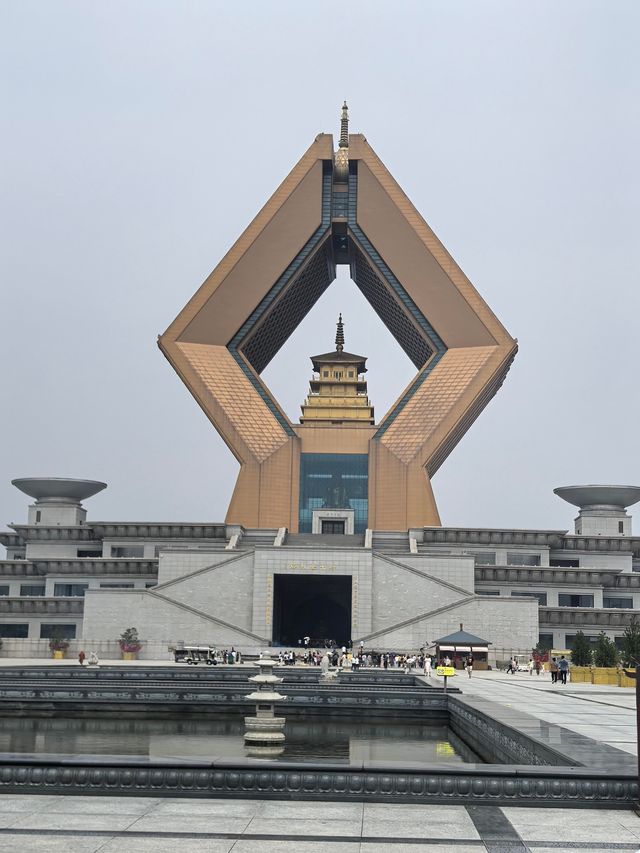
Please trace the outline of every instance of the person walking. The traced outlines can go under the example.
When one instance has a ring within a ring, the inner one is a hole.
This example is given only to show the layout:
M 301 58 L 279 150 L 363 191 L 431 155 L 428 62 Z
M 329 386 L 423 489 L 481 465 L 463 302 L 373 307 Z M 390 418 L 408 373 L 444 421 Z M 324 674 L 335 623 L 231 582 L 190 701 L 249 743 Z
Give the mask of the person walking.
M 78 653 L 78 657 L 79 663 L 81 667 L 84 665 L 85 657 L 86 657 L 85 652 L 82 650 Z
M 506 673 L 507 674 L 512 673 L 510 674 L 515 674 L 516 668 L 516 662 L 514 658 L 515 657 L 511 657 L 509 661 Z
M 566 685 L 567 681 L 567 676 L 569 668 L 569 663 L 563 654 L 559 662 L 558 666 L 561 684 Z
M 428 654 L 426 654 L 424 660 L 424 675 L 429 678 L 431 677 L 432 657 Z
M 550 668 L 551 678 L 552 684 L 556 684 L 558 679 L 558 673 L 559 669 L 557 660 L 554 656 L 550 661 L 549 670 Z
M 470 654 L 466 659 L 466 670 L 469 678 L 471 678 L 473 670 L 473 666 L 474 660 L 472 654 Z
M 533 658 L 530 658 L 528 665 L 529 675 L 531 676 L 533 673 L 534 667 L 534 663 Z

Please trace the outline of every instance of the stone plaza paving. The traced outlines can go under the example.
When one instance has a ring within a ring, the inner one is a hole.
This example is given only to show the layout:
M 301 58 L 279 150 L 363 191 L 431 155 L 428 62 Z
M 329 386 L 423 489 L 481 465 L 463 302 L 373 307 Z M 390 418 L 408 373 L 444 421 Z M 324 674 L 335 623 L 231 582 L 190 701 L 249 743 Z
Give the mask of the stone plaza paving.
M 55 795 L 0 795 L 0 851 L 47 851 L 65 853 L 152 853 L 228 853 L 383 853 L 488 851 L 492 853 L 560 853 L 566 851 L 640 850 L 640 817 L 632 810 L 468 806 L 274 800 L 59 796 Z M 557 724 L 633 754 L 636 750 L 634 690 L 581 684 L 552 687 L 549 677 L 519 673 L 514 676 L 491 672 L 457 676 L 452 682 L 465 693 L 523 711 L 548 722 Z

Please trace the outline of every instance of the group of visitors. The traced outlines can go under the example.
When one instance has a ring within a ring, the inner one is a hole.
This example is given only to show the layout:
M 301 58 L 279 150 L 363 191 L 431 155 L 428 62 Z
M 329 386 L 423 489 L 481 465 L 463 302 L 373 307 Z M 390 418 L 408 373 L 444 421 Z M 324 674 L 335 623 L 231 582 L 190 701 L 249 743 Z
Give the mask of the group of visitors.
M 560 683 L 566 685 L 567 681 L 567 677 L 569 670 L 569 662 L 563 654 L 559 660 L 555 657 L 551 658 L 549 666 L 552 684 Z
M 233 646 L 230 650 L 223 650 L 220 654 L 222 662 L 230 665 L 242 663 L 242 657 L 240 652 L 236 650 Z
M 553 657 L 549 660 L 548 667 L 551 677 L 552 684 L 560 683 L 566 684 L 570 666 L 569 660 L 563 655 L 559 658 Z M 543 662 L 541 658 L 531 656 L 525 669 L 532 675 L 534 671 L 538 677 L 544 670 Z M 512 656 L 509 661 L 505 673 L 514 675 L 520 668 L 517 656 Z
M 284 651 L 281 650 L 278 654 L 278 661 L 280 665 L 295 665 L 297 659 L 295 651 L 290 650 Z

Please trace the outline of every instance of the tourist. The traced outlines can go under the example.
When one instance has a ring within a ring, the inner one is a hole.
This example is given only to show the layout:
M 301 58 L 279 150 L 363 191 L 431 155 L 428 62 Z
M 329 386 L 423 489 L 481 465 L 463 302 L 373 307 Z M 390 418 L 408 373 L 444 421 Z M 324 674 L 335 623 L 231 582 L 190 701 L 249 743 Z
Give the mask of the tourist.
M 567 676 L 569 668 L 569 663 L 563 654 L 558 664 L 559 675 L 561 684 L 566 685 L 567 681 Z
M 556 684 L 558 679 L 558 672 L 559 668 L 558 665 L 557 660 L 554 656 L 550 662 L 549 668 L 551 673 L 551 678 L 552 684 Z
M 427 654 L 424 659 L 424 673 L 425 677 L 431 677 L 431 672 L 432 662 L 431 655 Z
M 540 675 L 541 667 L 541 662 L 539 657 L 536 657 L 535 660 L 534 666 L 536 673 L 537 677 L 538 676 Z
M 513 657 L 512 656 L 509 660 L 508 666 L 505 674 L 510 674 L 508 673 L 514 674 L 515 672 L 515 662 Z
M 84 666 L 85 657 L 86 657 L 85 653 L 82 649 L 78 654 L 78 658 L 80 666 Z
M 474 660 L 472 654 L 468 654 L 470 655 L 466 658 L 466 669 L 469 679 L 472 676 Z
M 443 664 L 446 667 L 450 667 L 451 665 L 451 658 L 450 660 L 449 656 L 445 656 Z
M 534 663 L 533 658 L 530 658 L 529 662 L 528 663 L 528 668 L 530 677 L 533 673 L 534 667 Z

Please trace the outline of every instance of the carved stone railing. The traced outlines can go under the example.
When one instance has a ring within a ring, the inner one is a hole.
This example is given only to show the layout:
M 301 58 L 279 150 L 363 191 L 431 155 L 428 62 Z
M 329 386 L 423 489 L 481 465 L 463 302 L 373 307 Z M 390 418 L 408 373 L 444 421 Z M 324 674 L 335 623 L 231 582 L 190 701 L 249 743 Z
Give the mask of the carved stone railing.
M 423 543 L 441 544 L 480 545 L 498 546 L 519 545 L 535 548 L 562 548 L 562 544 L 566 531 L 546 530 L 507 530 L 476 528 L 447 528 L 425 527 L 423 534 Z
M 640 612 L 628 609 L 606 609 L 559 607 L 539 607 L 539 627 L 573 627 L 577 629 L 585 627 L 601 630 L 612 629 L 623 629 L 629 625 L 633 616 L 640 617 Z
M 73 560 L 33 560 L 41 574 L 70 575 L 116 575 L 157 577 L 158 571 L 158 559 L 106 558 L 81 558 Z
M 97 522 L 92 522 L 91 526 L 97 538 L 104 538 L 117 539 L 133 537 L 137 538 L 164 539 L 212 539 L 217 540 L 226 539 L 226 528 L 224 524 L 178 523 L 157 523 L 133 522 L 129 523 Z
M 82 616 L 84 607 L 84 599 L 80 597 L 59 598 L 31 597 L 14 598 L 10 597 L 0 597 L 0 616 L 9 615 L 69 615 Z
M 520 583 L 544 585 L 565 585 L 614 587 L 621 570 L 617 568 L 587 569 L 551 567 L 476 566 L 475 571 L 475 582 L 496 584 L 501 583 L 505 584 Z M 638 586 L 640 586 L 640 576 L 638 576 Z
M 9 577 L 26 577 L 41 576 L 45 573 L 41 571 L 31 561 L 21 560 L 0 560 L 0 577 L 4 578 Z

